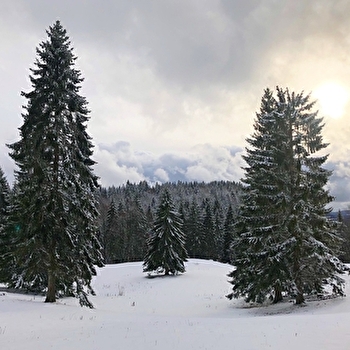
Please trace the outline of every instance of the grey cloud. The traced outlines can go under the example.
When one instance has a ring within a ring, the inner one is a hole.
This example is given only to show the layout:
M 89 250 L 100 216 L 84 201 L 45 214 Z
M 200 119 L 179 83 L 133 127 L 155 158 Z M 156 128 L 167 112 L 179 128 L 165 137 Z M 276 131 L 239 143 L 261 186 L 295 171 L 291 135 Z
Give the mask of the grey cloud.
M 67 0 L 49 3 L 43 0 L 33 0 L 29 2 L 22 1 L 22 8 L 28 12 L 31 23 L 35 30 L 40 32 L 57 19 L 61 19 L 72 35 L 74 41 L 80 41 L 85 44 L 113 52 L 117 60 L 119 54 L 131 55 L 137 61 L 145 61 L 169 84 L 173 83 L 178 84 L 183 88 L 203 88 L 207 82 L 225 85 L 245 80 L 254 70 L 254 66 L 259 63 L 258 57 L 291 27 L 295 30 L 298 26 L 293 26 L 295 19 L 293 11 L 300 16 L 304 7 L 298 10 L 292 7 L 289 14 L 285 10 L 286 2 L 264 1 L 266 2 L 245 1 L 238 6 L 236 2 L 213 0 L 195 0 L 183 2 L 173 1 L 104 1 L 97 3 L 92 0 L 71 2 Z M 310 18 L 316 15 L 310 11 Z
M 229 152 L 230 152 L 231 156 L 236 156 L 237 154 L 241 154 L 243 150 L 241 147 L 236 146 L 232 146 L 228 148 Z
M 329 161 L 325 164 L 325 168 L 332 171 L 332 174 L 327 185 L 328 190 L 329 188 L 330 195 L 334 197 L 334 202 L 331 203 L 331 206 L 336 210 L 341 209 L 345 209 L 349 208 L 350 204 L 350 161 L 346 162 L 340 161 Z
M 331 203 L 331 208 L 332 206 L 335 210 L 342 209 L 349 209 L 350 207 L 350 183 L 349 178 L 331 178 L 328 186 L 330 191 L 330 195 L 334 196 L 334 202 Z
M 174 173 L 179 172 L 179 169 L 185 169 L 194 164 L 194 160 L 189 158 L 189 156 L 187 156 L 187 157 L 169 153 L 160 156 L 159 159 L 161 163 L 162 164 L 170 170 L 172 170 L 171 173 Z
M 43 33 L 43 29 L 57 19 L 61 19 L 72 35 L 73 40 L 109 51 L 117 61 L 119 54 L 129 55 L 136 62 L 144 62 L 169 84 L 175 83 L 183 88 L 205 88 L 208 83 L 227 87 L 247 80 L 260 65 L 260 58 L 281 42 L 297 41 L 302 48 L 305 44 L 300 38 L 311 36 L 345 40 L 348 30 L 346 14 L 350 11 L 349 1 L 343 0 L 332 2 L 325 0 L 307 2 L 280 0 L 257 1 L 253 0 L 241 2 L 222 0 L 195 0 L 180 2 L 174 1 L 119 1 L 105 0 L 98 3 L 94 0 L 49 2 L 42 0 L 16 1 L 17 7 L 26 12 L 27 20 L 37 33 Z
M 130 143 L 126 141 L 118 141 L 112 144 L 102 144 L 104 143 L 99 144 L 99 148 L 102 150 L 106 150 L 110 152 L 113 152 L 121 150 L 126 150 L 130 148 Z
M 8 183 L 12 185 L 14 181 L 14 172 L 15 166 L 14 164 L 7 155 L 9 151 L 9 149 L 5 146 L 7 145 L 0 145 L 0 166 L 4 173 L 8 182 Z
M 233 156 L 228 147 L 215 147 L 208 144 L 204 145 L 199 145 L 193 148 L 190 153 L 177 154 L 167 153 L 159 156 L 149 153 L 135 151 L 129 143 L 125 142 L 119 142 L 113 145 L 101 145 L 97 147 L 97 151 L 95 157 L 98 163 L 96 169 L 103 182 L 104 186 L 121 184 L 131 179 L 127 177 L 133 174 L 136 181 L 144 179 L 152 183 L 158 182 L 197 181 L 205 181 L 205 182 L 217 180 L 238 181 L 241 175 L 241 159 L 239 151 Z
M 256 75 L 263 75 L 265 80 L 276 81 L 276 77 L 269 77 L 271 55 L 280 44 L 294 43 L 300 53 L 307 45 L 303 38 L 315 37 L 322 43 L 345 41 L 348 30 L 344 16 L 350 8 L 346 1 L 331 2 L 323 0 L 317 2 L 266 1 L 251 0 L 238 3 L 234 1 L 222 0 L 192 0 L 184 2 L 172 1 L 111 1 L 107 0 L 97 3 L 93 0 L 71 2 L 67 0 L 51 3 L 43 0 L 19 1 L 28 14 L 29 20 L 36 33 L 42 35 L 46 27 L 59 17 L 82 52 L 96 50 L 92 56 L 90 79 L 95 84 L 103 84 L 107 94 L 118 95 L 134 103 L 142 104 L 142 111 L 151 117 L 155 114 L 160 116 L 159 107 L 155 107 L 157 95 L 164 91 L 176 101 L 172 107 L 178 115 L 186 93 L 190 93 L 206 102 L 218 94 L 218 89 L 235 90 L 242 88 L 247 89 L 247 82 Z M 159 103 L 172 104 L 164 95 L 159 98 Z M 128 70 L 128 77 L 119 76 L 116 72 Z M 262 86 L 253 93 L 261 94 Z M 132 72 L 137 72 L 137 76 L 129 78 Z M 110 56 L 110 60 L 104 60 L 105 55 Z M 89 59 L 82 57 L 82 64 Z M 167 123 L 175 118 L 166 118 Z M 142 81 L 146 81 L 147 85 L 143 86 Z M 108 75 L 103 74 L 108 69 Z
M 185 174 L 187 168 L 195 162 L 193 160 L 185 156 L 176 154 L 166 153 L 159 156 L 154 156 L 154 160 L 145 165 L 145 173 L 147 177 L 153 181 L 157 181 L 164 182 L 164 180 L 158 176 L 155 171 L 161 169 L 167 174 L 167 181 L 173 182 L 182 181 L 187 181 Z
M 130 24 L 133 5 L 133 1 L 120 1 L 106 0 L 98 3 L 94 0 L 77 0 L 73 2 L 69 0 L 65 0 L 50 2 L 43 0 L 37 0 L 29 1 L 22 0 L 16 2 L 17 10 L 21 10 L 26 13 L 27 20 L 35 30 L 41 31 L 49 25 L 52 25 L 54 21 L 61 20 L 63 25 L 69 28 L 69 32 L 72 31 L 81 39 L 87 42 L 91 41 L 95 41 L 97 46 L 102 43 L 109 44 L 115 41 L 121 41 L 125 37 Z
M 98 162 L 97 170 L 101 173 L 101 179 L 107 178 L 113 180 L 113 173 L 116 172 L 115 180 L 104 181 L 105 185 L 117 185 L 126 182 L 131 168 L 140 179 L 145 179 L 151 183 L 162 182 L 186 181 L 185 173 L 187 168 L 195 162 L 185 157 L 173 154 L 163 154 L 159 156 L 150 153 L 134 150 L 128 142 L 121 141 L 110 145 L 102 144 L 97 146 L 97 151 L 95 156 Z M 124 170 L 125 176 L 121 176 Z M 103 157 L 103 161 L 98 159 Z M 103 175 L 108 173 L 108 176 Z M 107 159 L 107 165 L 105 163 Z

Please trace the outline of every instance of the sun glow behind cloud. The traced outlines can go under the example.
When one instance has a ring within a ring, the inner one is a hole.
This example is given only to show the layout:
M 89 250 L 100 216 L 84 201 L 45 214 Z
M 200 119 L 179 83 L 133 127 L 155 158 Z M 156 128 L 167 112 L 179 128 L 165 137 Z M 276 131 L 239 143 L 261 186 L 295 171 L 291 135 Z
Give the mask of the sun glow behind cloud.
M 333 118 L 339 118 L 343 116 L 345 111 L 345 108 L 349 100 L 350 94 L 348 89 L 338 83 L 332 82 L 328 82 L 323 84 L 317 88 L 314 94 L 318 100 L 321 108 L 320 109 L 321 114 Z

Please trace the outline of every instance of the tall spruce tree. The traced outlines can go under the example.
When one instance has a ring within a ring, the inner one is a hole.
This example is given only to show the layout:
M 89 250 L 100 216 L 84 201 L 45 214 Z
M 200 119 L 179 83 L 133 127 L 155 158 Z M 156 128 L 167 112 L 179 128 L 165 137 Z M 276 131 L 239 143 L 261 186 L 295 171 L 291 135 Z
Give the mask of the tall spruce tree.
M 275 302 L 281 301 L 283 292 L 295 298 L 297 304 L 304 303 L 304 294 L 322 293 L 325 282 L 332 285 L 335 293 L 342 294 L 343 281 L 338 274 L 343 272 L 345 267 L 335 256 L 339 239 L 336 228 L 326 216 L 330 209 L 325 208 L 333 200 L 325 188 L 331 172 L 322 167 L 328 155 L 315 154 L 328 146 L 322 140 L 321 132 L 323 127 L 322 119 L 317 117 L 317 112 L 312 111 L 315 102 L 310 102 L 310 95 L 292 93 L 277 87 L 276 98 L 268 88 L 264 93 L 254 126 L 255 132 L 247 141 L 250 146 L 244 158 L 247 164 L 243 181 L 245 185 L 236 226 L 238 236 L 234 244 L 236 269 L 229 274 L 233 288 L 230 298 L 243 296 L 248 301 L 263 302 L 267 296 L 272 296 Z
M 194 199 L 189 205 L 189 212 L 185 222 L 184 229 L 186 237 L 186 241 L 185 246 L 189 256 L 193 258 L 198 258 L 202 257 L 201 245 L 200 238 L 201 240 L 200 227 L 200 211 L 198 206 Z
M 152 236 L 148 239 L 148 250 L 144 260 L 144 272 L 150 272 L 155 271 L 159 273 L 164 272 L 165 275 L 171 274 L 175 274 L 179 272 L 185 272 L 185 268 L 184 264 L 187 260 L 187 252 L 185 248 L 185 237 L 182 228 L 183 223 L 178 212 L 176 211 L 169 193 L 166 189 L 161 198 L 161 201 L 157 210 Z
M 130 200 L 128 204 L 129 205 L 127 213 L 126 222 L 126 245 L 125 249 L 127 252 L 127 261 L 138 261 L 143 258 L 147 250 L 147 235 L 150 230 L 150 228 L 147 222 L 146 216 L 141 205 L 139 198 L 136 197 Z
M 86 123 L 89 119 L 86 99 L 78 94 L 82 80 L 80 71 L 74 68 L 75 59 L 66 31 L 58 21 L 47 30 L 48 40 L 41 43 L 37 51 L 37 59 L 30 78 L 33 90 L 21 93 L 28 100 L 23 117 L 24 121 L 20 129 L 21 140 L 8 146 L 11 151 L 10 155 L 15 161 L 18 167 L 16 174 L 16 189 L 13 201 L 13 209 L 10 215 L 8 234 L 13 236 L 13 262 L 16 269 L 9 284 L 15 287 L 31 287 L 35 284 L 39 289 L 46 290 L 46 302 L 54 302 L 57 296 L 71 294 L 78 297 L 81 305 L 93 307 L 86 294 L 93 293 L 91 285 L 92 276 L 96 274 L 95 265 L 102 266 L 101 248 L 97 238 L 96 218 L 98 214 L 96 197 L 97 179 L 91 167 L 96 163 L 91 159 L 93 145 L 86 129 Z
M 206 259 L 210 259 L 217 258 L 216 254 L 217 250 L 217 244 L 215 236 L 214 223 L 211 205 L 207 197 L 203 203 L 203 211 L 204 211 L 201 223 L 200 223 L 201 249 L 202 257 Z
M 221 261 L 225 263 L 231 263 L 234 252 L 232 252 L 232 248 L 231 247 L 234 237 L 235 228 L 234 213 L 231 205 L 230 205 L 227 211 L 225 220 L 224 225 L 224 229 L 222 249 Z
M 103 238 L 103 244 L 104 258 L 106 263 L 113 263 L 117 262 L 118 258 L 117 259 L 119 251 L 124 248 L 122 244 L 120 245 L 121 241 L 119 236 L 118 238 L 118 222 L 117 209 L 113 198 L 108 209 L 106 223 L 106 227 Z
M 4 173 L 1 167 L 0 168 L 0 230 L 2 229 L 5 223 L 5 222 L 9 208 L 9 204 L 10 188 Z
M 9 212 L 10 206 L 10 188 L 3 171 L 0 166 L 0 281 L 7 281 L 10 272 L 7 268 L 8 264 L 7 262 L 9 258 L 8 248 L 10 244 L 10 236 L 6 235 L 5 230 Z
M 343 262 L 348 263 L 350 262 L 350 225 L 349 219 L 345 220 L 341 211 L 340 209 L 338 212 L 337 219 L 339 227 L 339 231 L 342 238 L 342 244 L 340 254 L 340 258 Z

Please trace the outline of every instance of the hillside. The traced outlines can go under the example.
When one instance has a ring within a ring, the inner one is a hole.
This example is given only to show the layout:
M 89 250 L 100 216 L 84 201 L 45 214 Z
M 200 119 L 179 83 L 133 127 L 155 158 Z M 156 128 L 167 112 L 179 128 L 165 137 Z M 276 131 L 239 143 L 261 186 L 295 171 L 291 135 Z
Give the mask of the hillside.
M 293 349 L 348 349 L 350 342 L 350 298 L 342 298 L 309 302 L 305 307 L 297 307 L 288 302 L 267 307 L 248 307 L 242 300 L 229 301 L 223 296 L 231 289 L 225 275 L 231 270 L 231 266 L 210 261 L 191 259 L 187 264 L 187 272 L 183 275 L 164 277 L 148 278 L 142 272 L 142 264 L 138 262 L 113 265 L 109 265 L 100 270 L 94 282 L 97 296 L 91 298 L 96 308 L 92 310 L 78 307 L 77 300 L 71 298 L 63 299 L 55 304 L 45 304 L 42 297 L 7 293 L 1 293 L 0 334 L 0 349 L 15 350 L 74 349 L 95 350 L 106 349 L 141 350 L 158 349 L 165 350 L 180 349 L 185 350 L 196 349 L 282 349 L 286 350 Z M 346 276 L 347 282 L 346 290 L 349 290 L 349 276 Z

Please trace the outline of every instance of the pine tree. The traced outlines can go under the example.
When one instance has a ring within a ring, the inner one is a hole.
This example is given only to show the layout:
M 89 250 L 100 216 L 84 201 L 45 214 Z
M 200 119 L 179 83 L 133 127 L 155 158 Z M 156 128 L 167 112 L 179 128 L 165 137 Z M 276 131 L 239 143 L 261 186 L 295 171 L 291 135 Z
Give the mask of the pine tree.
M 234 217 L 234 213 L 231 205 L 230 205 L 227 211 L 225 220 L 224 225 L 223 248 L 222 251 L 221 261 L 225 263 L 231 263 L 233 258 L 233 254 L 231 246 L 233 242 L 234 238 L 235 226 Z
M 332 199 L 325 187 L 331 173 L 322 167 L 328 156 L 314 155 L 328 146 L 322 140 L 321 131 L 323 126 L 321 118 L 317 118 L 317 112 L 312 111 L 315 102 L 310 102 L 310 96 L 302 93 L 295 94 L 277 87 L 277 97 L 267 88 L 264 93 L 260 109 L 254 125 L 255 132 L 247 141 L 250 146 L 244 159 L 248 165 L 245 169 L 244 188 L 236 226 L 238 236 L 234 243 L 236 269 L 228 275 L 232 278 L 233 292 L 229 297 L 244 296 L 247 301 L 261 302 L 271 295 L 276 303 L 281 300 L 283 292 L 295 297 L 297 305 L 304 302 L 304 294 L 321 293 L 325 282 L 333 286 L 335 293 L 342 294 L 342 279 L 338 276 L 345 268 L 335 256 L 339 239 L 335 227 L 326 217 L 329 210 L 325 207 Z
M 343 214 L 342 213 L 340 209 L 337 216 L 338 228 L 338 229 L 342 238 L 342 242 L 340 254 L 340 258 L 343 262 L 348 263 L 350 262 L 350 229 L 349 220 L 344 220 Z
M 193 199 L 189 207 L 189 213 L 185 223 L 185 228 L 184 226 L 186 237 L 186 241 L 185 246 L 188 253 L 190 257 L 197 258 L 201 257 L 202 255 L 200 237 L 200 220 L 199 209 L 197 203 Z
M 216 257 L 217 248 L 215 236 L 214 223 L 211 205 L 207 198 L 203 203 L 204 213 L 200 227 L 201 247 L 201 253 L 203 258 L 207 259 L 211 259 Z
M 3 226 L 4 226 L 6 217 L 9 209 L 9 204 L 10 188 L 3 171 L 1 167 L 0 168 L 0 231 Z
M 11 242 L 10 241 L 11 237 L 5 234 L 5 229 L 8 217 L 10 206 L 10 188 L 3 171 L 0 166 L 0 281 L 4 282 L 8 278 L 10 272 L 8 268 L 8 264 L 7 262 L 10 258 L 8 252 L 8 248 Z
M 147 244 L 146 242 L 149 229 L 147 221 L 146 216 L 140 203 L 139 198 L 136 197 L 129 201 L 129 206 L 127 211 L 126 220 L 126 236 L 125 248 L 127 252 L 127 261 L 138 261 L 143 258 L 146 252 L 147 248 Z
M 23 115 L 24 122 L 20 129 L 21 140 L 10 145 L 11 155 L 19 169 L 16 173 L 16 191 L 7 234 L 15 235 L 13 254 L 17 272 L 12 276 L 11 285 L 15 287 L 31 287 L 36 284 L 41 290 L 47 288 L 46 302 L 54 302 L 59 295 L 73 294 L 78 297 L 81 305 L 92 306 L 86 295 L 93 292 L 91 285 L 92 276 L 96 274 L 95 265 L 102 266 L 101 248 L 97 238 L 96 219 L 98 215 L 96 193 L 98 187 L 97 178 L 93 173 L 92 166 L 96 163 L 91 159 L 92 149 L 91 137 L 86 133 L 86 123 L 89 119 L 86 99 L 79 95 L 81 74 L 74 66 L 75 60 L 66 31 L 58 20 L 47 32 L 48 40 L 41 43 L 37 51 L 37 59 L 31 77 L 32 89 L 29 93 L 21 92 L 28 102 Z
M 223 253 L 224 232 L 224 214 L 222 210 L 222 208 L 219 209 L 221 210 L 214 210 L 214 227 L 215 247 L 216 247 L 215 252 L 214 260 L 216 260 L 221 261 Z
M 185 237 L 182 228 L 182 222 L 179 213 L 176 211 L 169 193 L 166 189 L 161 198 L 161 201 L 157 210 L 156 217 L 154 224 L 152 236 L 148 239 L 148 249 L 144 261 L 144 272 L 149 272 L 156 271 L 158 274 L 164 272 L 166 276 L 170 273 L 175 274 L 179 272 L 185 272 L 185 268 L 184 264 L 187 260 L 187 252 L 185 248 Z
M 118 225 L 117 210 L 113 198 L 108 209 L 106 223 L 106 228 L 103 241 L 104 258 L 106 263 L 111 263 L 116 262 L 116 258 L 119 246 L 120 240 L 118 240 Z
M 129 258 L 130 254 L 129 253 L 128 240 L 129 242 L 128 233 L 128 221 L 129 215 L 127 211 L 127 210 L 122 203 L 123 202 L 119 202 L 117 213 L 118 220 L 117 221 L 117 226 L 116 230 L 118 237 L 118 251 L 116 252 L 116 256 L 118 256 L 118 261 L 123 262 L 130 261 Z

